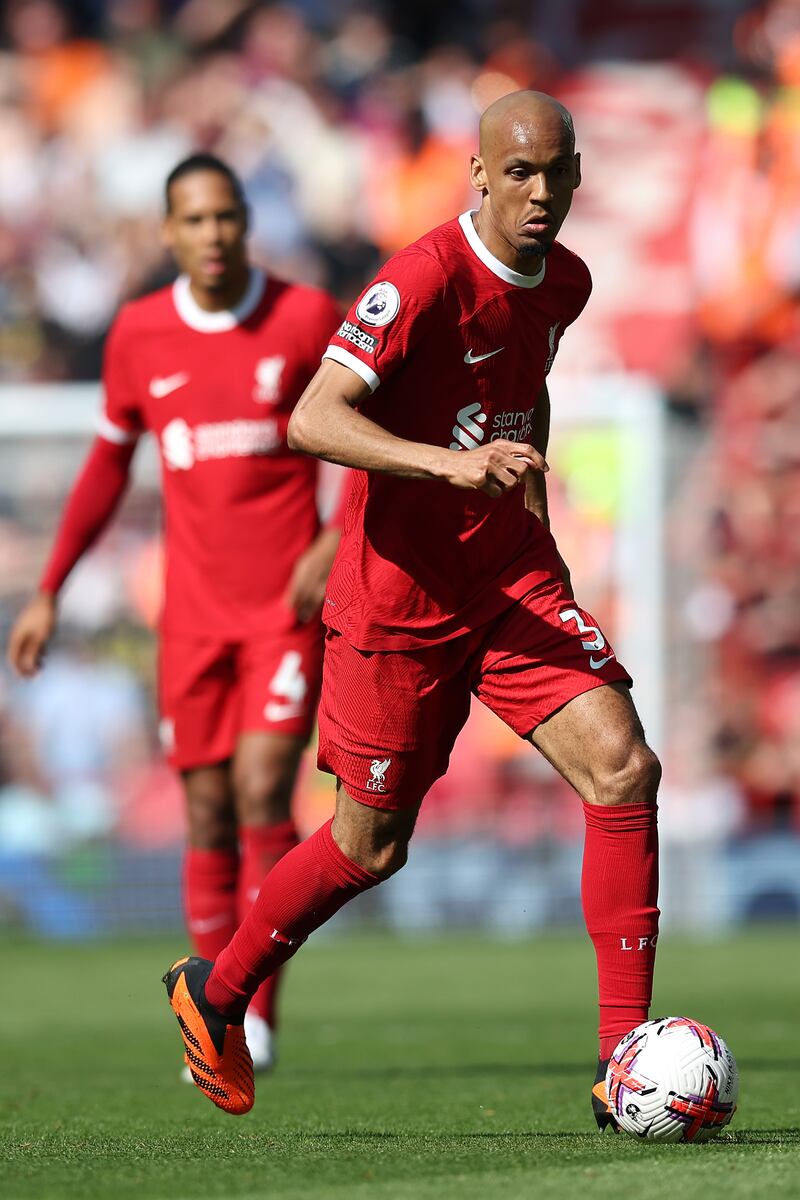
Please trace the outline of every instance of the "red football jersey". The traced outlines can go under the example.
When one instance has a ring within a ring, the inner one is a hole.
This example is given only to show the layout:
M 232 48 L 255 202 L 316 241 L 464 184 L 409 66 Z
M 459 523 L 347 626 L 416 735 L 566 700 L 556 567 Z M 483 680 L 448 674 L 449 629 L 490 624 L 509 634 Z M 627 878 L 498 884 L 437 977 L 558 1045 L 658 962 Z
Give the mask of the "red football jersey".
M 399 438 L 456 449 L 472 449 L 493 438 L 529 441 L 535 400 L 551 366 L 564 328 L 579 316 L 592 290 L 588 269 L 578 257 L 556 242 L 535 276 L 520 275 L 495 258 L 478 237 L 469 212 L 432 231 L 389 260 L 343 321 L 324 355 L 359 373 L 373 392 L 359 410 Z M 481 492 L 460 490 L 444 483 L 357 472 L 322 618 L 360 650 L 410 649 L 453 638 L 495 617 L 544 577 L 540 546 L 551 536 L 525 507 L 522 487 L 494 500 Z
M 316 370 L 331 333 L 342 318 L 331 298 L 324 292 L 271 279 L 253 269 L 247 293 L 235 310 L 209 313 L 195 304 L 187 278 L 122 308 L 107 341 L 103 377 L 105 398 L 99 433 L 115 442 L 132 440 L 145 430 L 156 435 L 161 455 L 165 523 L 166 573 L 162 628 L 167 632 L 236 639 L 271 628 L 278 632 L 291 626 L 295 617 L 282 600 L 295 561 L 318 533 L 317 460 L 289 451 L 285 433 L 293 407 Z

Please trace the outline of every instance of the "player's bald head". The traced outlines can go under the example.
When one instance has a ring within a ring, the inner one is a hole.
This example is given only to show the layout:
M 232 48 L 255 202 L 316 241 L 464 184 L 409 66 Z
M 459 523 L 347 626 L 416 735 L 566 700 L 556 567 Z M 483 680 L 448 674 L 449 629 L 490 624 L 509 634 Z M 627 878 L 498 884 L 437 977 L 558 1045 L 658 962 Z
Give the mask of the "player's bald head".
M 481 208 L 476 218 L 476 228 L 492 250 L 516 269 L 532 256 L 541 256 L 548 253 L 570 208 L 574 191 L 580 184 L 580 155 L 576 153 L 574 126 L 570 112 L 554 97 L 538 91 L 523 90 L 506 95 L 487 108 L 480 121 L 480 150 L 471 158 L 470 175 L 472 187 L 482 195 Z
M 575 136 L 573 119 L 568 109 L 552 96 L 542 92 L 530 90 L 521 90 L 502 97 L 489 106 L 481 116 L 479 131 L 479 155 L 485 159 L 505 154 L 517 146 L 531 145 L 542 138 L 563 140 L 565 149 L 574 154 Z

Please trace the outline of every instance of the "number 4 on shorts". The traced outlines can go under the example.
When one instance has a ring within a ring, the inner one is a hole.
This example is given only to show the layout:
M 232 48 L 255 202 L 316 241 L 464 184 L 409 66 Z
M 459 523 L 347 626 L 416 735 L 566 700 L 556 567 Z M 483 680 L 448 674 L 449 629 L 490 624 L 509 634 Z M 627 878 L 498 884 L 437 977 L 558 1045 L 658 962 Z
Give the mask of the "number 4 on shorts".
M 301 669 L 302 655 L 296 651 L 288 651 L 283 656 L 277 670 L 270 683 L 270 693 L 299 705 L 305 697 L 307 690 L 307 684 L 306 679 Z

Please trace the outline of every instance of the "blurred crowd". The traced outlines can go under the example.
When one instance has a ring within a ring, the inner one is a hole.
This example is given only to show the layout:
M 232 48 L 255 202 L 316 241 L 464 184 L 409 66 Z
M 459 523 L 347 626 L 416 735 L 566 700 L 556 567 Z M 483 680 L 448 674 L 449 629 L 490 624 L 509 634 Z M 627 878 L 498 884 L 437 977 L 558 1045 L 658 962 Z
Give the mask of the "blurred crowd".
M 671 498 L 668 577 L 682 584 L 671 594 L 670 638 L 690 647 L 694 671 L 673 686 L 674 714 L 666 786 L 689 806 L 702 794 L 718 831 L 800 826 L 800 528 L 800 277 L 800 1 L 628 0 L 485 0 L 255 3 L 238 0 L 7 0 L 0 11 L 0 384 L 98 378 L 105 332 L 120 303 L 171 278 L 158 236 L 165 175 L 181 156 L 199 147 L 221 154 L 243 177 L 251 209 L 253 254 L 277 273 L 327 286 L 347 305 L 388 254 L 475 202 L 465 172 L 480 110 L 503 93 L 527 85 L 556 93 L 574 112 L 585 176 L 563 239 L 590 263 L 595 280 L 594 299 L 558 355 L 561 376 L 640 371 L 660 382 L 682 447 Z M 453 776 L 426 817 L 431 838 L 445 827 L 499 820 L 486 794 L 502 796 L 505 836 L 511 845 L 547 832 L 550 812 L 566 810 L 557 786 L 488 726 L 466 770 Z M 49 698 L 31 690 L 25 708 L 15 708 L 15 737 L 0 725 L 0 784 L 30 796 L 53 793 L 20 748 L 40 738 L 49 760 L 62 743 L 49 734 Z M 97 713 L 126 711 L 132 740 L 114 747 L 111 726 L 98 751 L 123 764 L 152 758 L 152 712 L 142 710 L 120 672 L 97 676 Z M 162 812 L 179 810 L 167 776 L 152 765 L 133 782 L 126 813 L 143 812 L 149 795 Z M 82 811 L 100 837 L 110 821 L 100 792 L 73 801 L 67 771 L 63 828 Z M 55 694 L 71 688 L 83 665 L 67 658 L 53 675 Z M 133 840 L 151 828 L 148 815 L 130 818 Z M 80 778 L 97 780 L 106 768 L 92 762 Z M 572 817 L 561 817 L 560 833 L 576 834 Z M 530 779 L 537 783 L 538 807 L 530 807 Z M 308 824 L 319 816 L 312 787 Z M 178 836 L 179 816 L 172 817 L 167 836 Z
M 326 0 L 259 4 L 240 0 L 7 0 L 0 18 L 0 377 L 7 379 L 96 378 L 104 332 L 121 301 L 164 280 L 167 270 L 157 233 L 165 175 L 181 156 L 196 148 L 211 149 L 230 161 L 245 180 L 252 211 L 254 250 L 277 272 L 322 282 L 347 301 L 384 257 L 469 204 L 466 164 L 474 146 L 477 114 L 496 97 L 521 85 L 556 91 L 575 109 L 586 177 L 568 236 L 590 255 L 601 299 L 579 354 L 586 369 L 612 365 L 664 369 L 693 312 L 689 289 L 687 199 L 696 180 L 705 130 L 704 95 L 716 69 L 732 58 L 733 19 L 740 4 L 617 1 L 601 6 L 582 0 L 465 0 L 368 3 Z

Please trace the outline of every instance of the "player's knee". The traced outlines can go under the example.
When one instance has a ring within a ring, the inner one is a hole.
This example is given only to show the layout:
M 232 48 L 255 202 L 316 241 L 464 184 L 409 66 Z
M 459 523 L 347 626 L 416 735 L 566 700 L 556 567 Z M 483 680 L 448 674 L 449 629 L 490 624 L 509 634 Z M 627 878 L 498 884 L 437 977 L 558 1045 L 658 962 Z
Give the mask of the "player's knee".
M 408 857 L 408 843 L 404 840 L 400 840 L 374 850 L 370 853 L 371 865 L 367 869 L 381 880 L 387 879 L 398 872 L 406 864 Z
M 240 821 L 246 825 L 275 823 L 288 819 L 290 811 L 295 772 L 279 764 L 264 764 L 236 773 L 234 781 L 237 811 Z
M 228 790 L 211 785 L 196 784 L 187 791 L 188 836 L 190 844 L 197 849 L 222 849 L 237 845 L 237 821 L 232 799 Z
M 408 839 L 404 837 L 367 839 L 360 837 L 349 837 L 346 831 L 338 833 L 337 840 L 344 854 L 362 868 L 381 880 L 387 879 L 398 872 L 406 863 L 408 856 Z
M 616 761 L 599 774 L 595 781 L 594 802 L 609 806 L 632 803 L 645 804 L 655 804 L 662 773 L 661 763 L 656 755 L 644 741 L 636 739 Z

